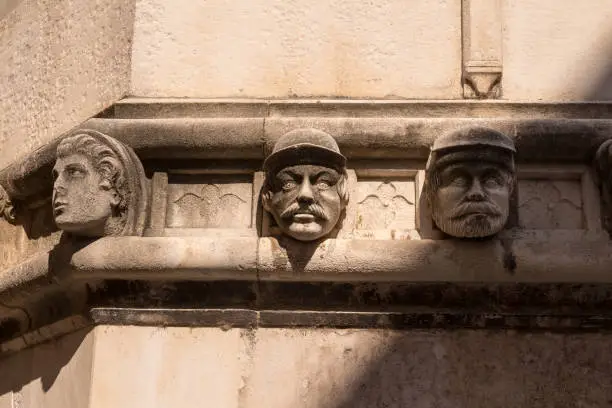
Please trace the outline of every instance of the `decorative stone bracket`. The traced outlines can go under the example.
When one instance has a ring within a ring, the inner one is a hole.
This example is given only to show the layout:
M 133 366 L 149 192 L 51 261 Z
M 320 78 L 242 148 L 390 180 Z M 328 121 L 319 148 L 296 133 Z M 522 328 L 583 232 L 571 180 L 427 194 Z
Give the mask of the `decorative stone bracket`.
M 463 76 L 464 97 L 471 99 L 497 99 L 501 97 L 502 63 L 502 16 L 501 12 L 502 4 L 501 0 L 462 0 Z

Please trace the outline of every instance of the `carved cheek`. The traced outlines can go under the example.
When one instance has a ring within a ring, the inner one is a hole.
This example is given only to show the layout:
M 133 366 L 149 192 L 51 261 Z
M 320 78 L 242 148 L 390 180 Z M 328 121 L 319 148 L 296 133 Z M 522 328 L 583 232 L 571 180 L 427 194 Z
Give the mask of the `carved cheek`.
M 317 199 L 320 205 L 330 207 L 330 210 L 335 209 L 340 206 L 341 202 L 339 194 L 335 188 L 330 188 L 330 189 L 319 192 Z
M 436 193 L 435 197 L 437 202 L 438 207 L 443 209 L 447 208 L 451 208 L 458 204 L 466 194 L 467 190 L 464 188 L 452 185 L 447 185 L 449 186 L 440 187 Z
M 271 206 L 274 211 L 279 214 L 283 212 L 296 198 L 297 194 L 296 189 L 289 191 L 280 190 L 276 192 L 272 195 L 271 202 Z
M 490 190 L 488 192 L 490 199 L 497 204 L 500 209 L 504 212 L 507 212 L 509 207 L 509 189 L 505 187 L 500 187 L 502 188 L 498 188 Z

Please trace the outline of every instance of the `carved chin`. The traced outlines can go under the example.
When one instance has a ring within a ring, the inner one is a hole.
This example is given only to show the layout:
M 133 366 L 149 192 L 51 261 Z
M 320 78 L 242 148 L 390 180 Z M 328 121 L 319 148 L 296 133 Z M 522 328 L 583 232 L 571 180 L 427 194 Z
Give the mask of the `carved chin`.
M 77 235 L 94 237 L 98 237 L 106 235 L 110 235 L 107 230 L 108 219 L 106 218 L 94 220 L 76 220 L 68 214 L 64 213 L 55 216 L 55 224 L 60 230 Z
M 303 223 L 299 223 L 293 222 L 288 226 L 287 233 L 289 235 L 295 239 L 302 241 L 310 241 L 315 240 L 324 236 L 329 232 L 324 226 L 316 222 Z
M 492 216 L 482 214 L 484 215 L 476 215 L 465 217 L 464 219 L 456 220 L 451 219 L 435 220 L 439 229 L 451 236 L 465 238 L 482 238 L 491 236 L 496 234 L 503 229 L 505 222 L 505 218 L 500 216 Z

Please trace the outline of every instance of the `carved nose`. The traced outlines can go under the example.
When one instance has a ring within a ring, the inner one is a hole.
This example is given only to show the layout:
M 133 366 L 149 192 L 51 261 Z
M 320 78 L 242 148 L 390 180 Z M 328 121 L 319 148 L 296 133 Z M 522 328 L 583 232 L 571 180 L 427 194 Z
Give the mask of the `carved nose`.
M 485 193 L 480 182 L 478 178 L 474 178 L 474 179 L 467 193 L 467 199 L 473 201 L 482 201 L 486 198 Z
M 54 184 L 53 187 L 53 191 L 59 193 L 65 193 L 66 189 L 62 182 L 61 183 L 60 179 L 57 179 Z
M 302 183 L 298 192 L 297 200 L 300 202 L 309 203 L 314 201 L 314 197 L 312 187 L 309 180 L 305 177 L 302 182 Z

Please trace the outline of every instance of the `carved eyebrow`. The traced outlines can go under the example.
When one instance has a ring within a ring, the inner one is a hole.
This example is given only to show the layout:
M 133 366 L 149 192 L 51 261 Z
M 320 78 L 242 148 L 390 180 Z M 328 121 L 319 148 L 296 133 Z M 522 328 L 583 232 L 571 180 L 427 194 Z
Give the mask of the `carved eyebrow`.
M 291 170 L 282 170 L 281 172 L 277 173 L 276 177 L 278 178 L 282 177 L 286 175 L 291 177 L 295 179 L 295 178 L 299 178 L 303 177 L 302 175 Z
M 462 166 L 457 164 L 453 165 L 450 165 L 443 169 L 440 173 L 442 175 L 462 175 L 469 174 L 469 171 Z
M 83 164 L 77 163 L 71 163 L 67 165 L 66 164 L 66 169 L 71 169 L 86 170 L 86 166 L 81 165 Z
M 321 177 L 322 176 L 328 176 L 332 178 L 336 178 L 340 176 L 337 176 L 333 173 L 327 170 L 322 170 L 318 172 L 311 176 L 311 179 L 315 180 Z

